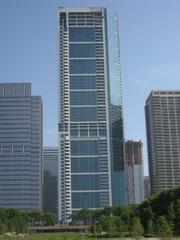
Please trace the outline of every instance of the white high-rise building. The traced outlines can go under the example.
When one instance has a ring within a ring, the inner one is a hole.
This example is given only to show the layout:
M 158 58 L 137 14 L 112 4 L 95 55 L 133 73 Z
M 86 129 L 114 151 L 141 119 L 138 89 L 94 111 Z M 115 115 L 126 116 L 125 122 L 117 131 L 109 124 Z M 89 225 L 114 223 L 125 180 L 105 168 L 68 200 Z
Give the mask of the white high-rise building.
M 59 151 L 60 155 L 59 168 L 59 218 L 63 221 L 67 221 L 72 213 L 78 211 L 82 208 L 96 209 L 111 205 L 125 204 L 127 201 L 126 190 L 124 151 L 123 121 L 122 106 L 122 95 L 120 69 L 120 60 L 118 18 L 116 14 L 111 12 L 104 8 L 60 8 L 59 13 L 59 44 L 60 68 L 59 91 Z

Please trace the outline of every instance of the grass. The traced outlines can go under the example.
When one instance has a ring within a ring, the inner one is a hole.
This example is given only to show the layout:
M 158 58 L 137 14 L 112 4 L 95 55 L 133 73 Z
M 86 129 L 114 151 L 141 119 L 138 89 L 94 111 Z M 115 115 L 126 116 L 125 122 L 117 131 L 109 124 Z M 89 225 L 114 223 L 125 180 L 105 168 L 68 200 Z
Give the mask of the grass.
M 25 237 L 17 236 L 0 236 L 0 240 L 88 240 L 92 239 L 90 240 L 96 239 L 92 237 L 87 235 L 81 235 L 78 233 L 39 233 L 35 234 L 35 233 L 33 234 L 23 236 Z M 99 240 L 118 240 L 121 238 L 99 238 Z M 180 240 L 180 238 L 173 238 L 173 240 Z M 132 238 L 126 238 L 126 240 L 130 240 Z
M 83 235 L 79 233 L 35 233 L 33 234 L 23 236 L 25 237 L 17 236 L 9 236 L 3 235 L 5 236 L 0 236 L 0 240 L 91 240 L 96 239 L 91 236 L 85 235 Z M 99 238 L 99 240 L 117 240 L 120 238 Z

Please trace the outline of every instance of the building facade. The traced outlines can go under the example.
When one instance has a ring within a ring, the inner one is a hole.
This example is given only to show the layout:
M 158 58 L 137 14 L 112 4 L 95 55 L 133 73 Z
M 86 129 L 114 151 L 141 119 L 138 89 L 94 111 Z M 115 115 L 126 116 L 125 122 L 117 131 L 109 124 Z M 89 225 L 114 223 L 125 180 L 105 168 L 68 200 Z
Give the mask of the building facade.
M 57 195 L 57 187 L 58 167 L 58 148 L 54 147 L 44 147 L 43 151 L 44 167 L 44 211 L 47 212 L 51 212 L 55 214 L 56 215 L 58 215 L 57 206 L 57 200 L 58 202 Z
M 145 176 L 144 179 L 144 198 L 147 199 L 150 195 L 151 194 L 150 187 L 150 180 L 149 176 Z
M 138 204 L 143 202 L 144 200 L 144 176 L 143 165 L 142 146 L 142 142 L 140 141 L 133 141 L 129 140 L 125 142 L 126 162 L 127 166 L 127 170 L 128 188 L 128 200 L 129 204 Z
M 120 69 L 119 35 L 118 30 L 118 18 L 116 14 L 110 12 L 103 8 L 60 8 L 59 13 L 59 37 L 60 45 L 59 49 L 60 63 L 59 98 L 59 151 L 60 155 L 59 160 L 59 217 L 62 221 L 66 221 L 72 213 L 78 211 L 83 208 L 95 209 L 114 204 L 124 204 L 127 200 L 127 190 L 125 174 L 123 124 L 122 107 L 122 95 Z
M 41 97 L 37 96 L 31 96 L 31 84 L 27 83 L 0 83 L 0 207 L 5 208 L 16 208 L 22 210 L 30 210 L 41 209 L 42 205 L 41 191 L 42 187 L 42 104 Z
M 180 186 L 180 91 L 152 91 L 146 101 L 145 109 L 148 150 L 149 169 L 150 177 L 151 192 L 154 193 L 173 187 Z

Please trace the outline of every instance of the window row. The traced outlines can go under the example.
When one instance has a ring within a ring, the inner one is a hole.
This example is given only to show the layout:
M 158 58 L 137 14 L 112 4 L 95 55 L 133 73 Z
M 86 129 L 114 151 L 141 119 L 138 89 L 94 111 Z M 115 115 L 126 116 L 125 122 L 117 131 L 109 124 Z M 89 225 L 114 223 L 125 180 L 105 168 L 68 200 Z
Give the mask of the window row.
M 96 74 L 96 60 L 94 59 L 72 59 L 69 61 L 70 69 L 70 74 Z
M 73 105 L 96 105 L 97 103 L 97 98 L 96 93 L 95 91 L 91 91 L 81 92 L 75 91 L 77 92 L 71 92 L 70 95 L 70 104 Z
M 84 89 L 96 89 L 96 76 L 89 76 L 83 75 L 85 76 L 70 76 L 70 88 L 71 90 Z
M 71 140 L 71 155 L 74 156 L 81 156 L 98 155 L 99 150 L 97 149 L 99 148 L 98 145 L 98 141 L 96 140 Z
M 77 43 L 75 44 L 70 44 L 69 47 L 69 57 L 72 58 L 91 58 L 91 57 L 95 58 L 96 56 L 96 45 L 94 43 L 90 43 L 82 44 Z
M 93 27 L 70 27 L 69 30 L 69 41 L 72 42 L 94 42 L 95 40 L 95 28 Z
M 72 122 L 87 121 L 97 121 L 97 107 L 71 107 L 70 112 L 70 119 Z
M 99 159 L 96 157 L 74 157 L 72 158 L 71 159 L 71 172 L 74 173 L 80 173 L 81 171 L 81 173 L 85 172 L 83 173 L 94 172 L 99 172 Z

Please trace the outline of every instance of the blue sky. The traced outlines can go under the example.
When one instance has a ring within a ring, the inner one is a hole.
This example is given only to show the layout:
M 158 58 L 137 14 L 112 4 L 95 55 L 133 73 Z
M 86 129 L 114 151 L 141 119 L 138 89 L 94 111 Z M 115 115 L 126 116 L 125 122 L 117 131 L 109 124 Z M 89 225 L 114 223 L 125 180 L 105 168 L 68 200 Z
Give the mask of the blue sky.
M 119 17 L 121 55 L 121 66 L 123 86 L 125 129 L 125 135 L 126 139 L 141 140 L 144 144 L 145 174 L 147 174 L 146 137 L 145 130 L 144 107 L 145 100 L 152 89 L 180 89 L 180 33 L 179 29 L 180 19 L 180 0 L 75 0 L 0 0 L 0 82 L 31 82 L 33 94 L 42 96 L 44 108 L 44 145 L 54 146 L 57 145 L 57 92 L 58 70 L 58 45 L 57 18 L 58 6 L 72 7 L 99 6 L 107 7 L 118 13 Z

